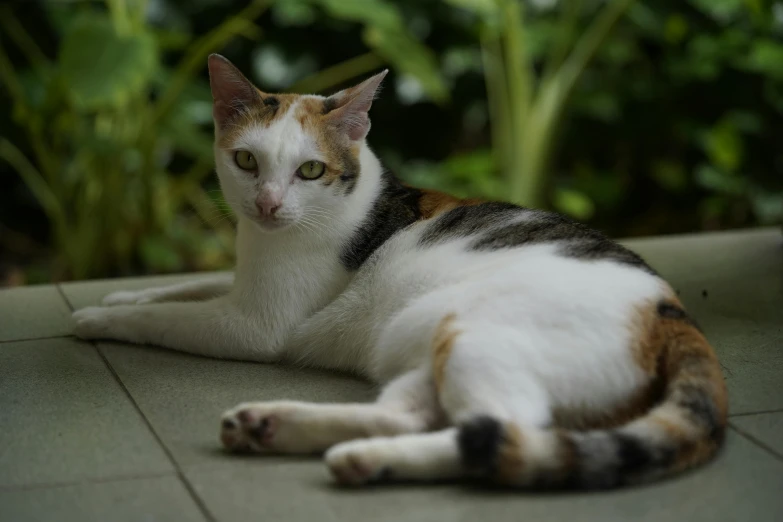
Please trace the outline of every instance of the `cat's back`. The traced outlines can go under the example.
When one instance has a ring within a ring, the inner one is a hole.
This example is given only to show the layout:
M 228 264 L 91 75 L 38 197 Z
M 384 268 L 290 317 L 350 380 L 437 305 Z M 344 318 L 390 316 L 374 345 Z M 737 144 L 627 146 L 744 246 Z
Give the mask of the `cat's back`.
M 470 269 L 470 265 L 494 264 L 491 259 L 513 257 L 532 247 L 549 246 L 548 254 L 583 261 L 606 261 L 634 268 L 651 275 L 656 274 L 639 256 L 599 232 L 556 213 L 525 208 L 510 203 L 457 198 L 441 192 L 410 187 L 402 184 L 389 172 L 382 177 L 379 193 L 361 225 L 342 249 L 341 260 L 346 269 L 369 275 L 390 266 L 400 270 L 411 269 L 426 272 L 437 278 L 437 273 L 450 269 Z
M 524 208 L 509 203 L 459 199 L 440 193 L 403 186 L 390 175 L 365 223 L 342 253 L 344 266 L 356 269 L 356 275 L 344 298 L 374 325 L 383 317 L 388 317 L 419 296 L 447 287 L 455 291 L 454 300 L 462 290 L 474 296 L 513 292 L 555 293 L 562 288 L 565 299 L 572 298 L 574 292 L 597 295 L 624 294 L 615 296 L 618 306 L 623 306 L 635 298 L 658 293 L 665 284 L 639 256 L 611 240 L 601 233 L 555 213 Z M 618 289 L 618 281 L 625 290 Z

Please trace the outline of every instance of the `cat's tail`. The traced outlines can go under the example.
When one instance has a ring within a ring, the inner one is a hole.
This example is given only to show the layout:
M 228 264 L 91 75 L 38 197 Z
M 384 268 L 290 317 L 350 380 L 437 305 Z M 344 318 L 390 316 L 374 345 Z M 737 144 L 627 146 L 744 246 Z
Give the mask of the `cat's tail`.
M 680 317 L 662 317 L 656 336 L 660 348 L 658 352 L 659 376 L 665 382 L 662 400 L 643 416 L 626 424 L 607 430 L 580 431 L 528 428 L 486 417 L 475 418 L 460 427 L 458 441 L 461 458 L 467 471 L 504 485 L 524 487 L 601 489 L 648 481 L 679 472 L 706 462 L 714 456 L 721 447 L 725 431 L 727 411 L 727 395 L 719 363 L 713 351 L 697 327 L 680 309 Z

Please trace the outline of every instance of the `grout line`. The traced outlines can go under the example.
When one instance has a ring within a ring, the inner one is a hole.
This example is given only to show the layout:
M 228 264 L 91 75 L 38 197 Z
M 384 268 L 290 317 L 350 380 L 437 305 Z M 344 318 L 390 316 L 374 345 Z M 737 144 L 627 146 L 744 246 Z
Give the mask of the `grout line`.
M 66 334 L 47 336 L 28 338 L 22 338 L 14 339 L 0 340 L 0 344 L 10 343 L 14 343 L 32 341 L 36 341 L 56 339 L 73 338 L 73 335 L 69 333 L 70 334 Z
M 178 477 L 196 505 L 209 522 L 215 522 L 216 518 L 208 509 L 176 461 L 172 453 L 155 429 L 127 388 L 99 346 L 95 343 L 91 343 L 96 349 L 99 355 L 122 389 L 138 413 L 149 430 L 164 452 L 174 468 Z
M 770 453 L 779 460 L 783 461 L 783 455 L 779 453 L 768 445 L 754 436 L 740 428 L 733 423 L 729 422 L 729 426 L 735 431 L 742 436 L 759 447 L 765 450 Z
M 108 477 L 70 481 L 13 485 L 0 485 L 0 492 L 59 488 L 63 487 L 98 484 L 129 481 L 137 481 L 165 477 L 176 477 L 176 473 L 172 472 L 157 472 L 155 473 L 122 476 L 122 475 Z
M 783 413 L 783 409 L 773 409 L 769 410 L 766 410 L 746 412 L 734 414 L 730 414 L 729 417 L 730 418 L 747 416 L 764 414 L 779 413 Z
M 72 313 L 73 311 L 74 313 L 74 308 L 72 304 L 64 292 L 61 287 L 61 284 L 57 283 L 59 284 L 55 284 L 55 287 L 57 291 L 64 301 L 66 305 Z
M 110 363 L 100 346 L 95 342 L 90 342 L 122 390 L 169 460 L 176 473 L 177 476 L 196 505 L 208 522 L 216 522 L 215 516 L 211 513 L 186 476 L 175 459 L 170 449 L 169 449 L 142 410 L 116 371 Z M 73 311 L 73 307 L 71 303 L 62 291 L 59 285 L 57 285 L 58 290 L 65 300 L 69 308 Z

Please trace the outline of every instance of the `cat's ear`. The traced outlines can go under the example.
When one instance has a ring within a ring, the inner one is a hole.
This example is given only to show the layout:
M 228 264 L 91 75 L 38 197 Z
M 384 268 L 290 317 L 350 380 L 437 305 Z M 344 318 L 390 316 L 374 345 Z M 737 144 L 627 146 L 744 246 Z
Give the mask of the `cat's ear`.
M 208 66 L 213 103 L 213 115 L 216 125 L 221 128 L 238 115 L 242 113 L 255 104 L 260 102 L 261 96 L 259 92 L 247 78 L 228 60 L 219 54 L 211 54 L 208 59 Z
M 355 86 L 339 92 L 329 97 L 325 102 L 325 108 L 328 118 L 352 140 L 360 140 L 365 138 L 370 129 L 369 110 L 383 80 L 388 72 L 388 68 Z

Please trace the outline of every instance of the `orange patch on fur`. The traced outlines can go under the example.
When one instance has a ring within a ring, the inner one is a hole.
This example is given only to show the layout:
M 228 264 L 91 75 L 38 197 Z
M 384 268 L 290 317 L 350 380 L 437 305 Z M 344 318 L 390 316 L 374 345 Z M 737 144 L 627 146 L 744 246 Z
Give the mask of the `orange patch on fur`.
M 237 116 L 227 129 L 222 130 L 219 135 L 218 145 L 223 148 L 229 148 L 236 140 L 239 134 L 248 126 L 260 126 L 267 127 L 277 120 L 284 116 L 299 96 L 291 94 L 270 94 L 257 90 L 259 94 L 259 99 L 258 103 L 246 108 L 246 110 Z
M 325 158 L 326 171 L 320 179 L 321 182 L 328 186 L 339 180 L 346 190 L 352 190 L 359 172 L 359 161 L 360 143 L 352 141 L 341 133 L 334 130 L 333 123 L 328 112 L 324 108 L 324 98 L 312 96 L 301 96 L 295 110 L 295 117 L 306 133 L 313 137 L 319 149 Z
M 497 458 L 496 478 L 500 483 L 507 484 L 512 484 L 518 481 L 522 473 L 524 465 L 523 450 L 524 441 L 522 431 L 515 425 L 511 423 L 507 423 L 503 425 L 503 439 L 498 449 Z
M 441 390 L 445 374 L 445 368 L 453 348 L 456 339 L 460 332 L 452 327 L 456 316 L 452 313 L 445 316 L 439 324 L 435 332 L 432 345 L 433 369 L 433 378 L 437 389 Z
M 460 206 L 476 205 L 483 201 L 476 199 L 471 199 L 463 200 L 445 193 L 433 190 L 421 189 L 421 196 L 419 200 L 419 210 L 421 215 L 421 219 L 429 219 Z

